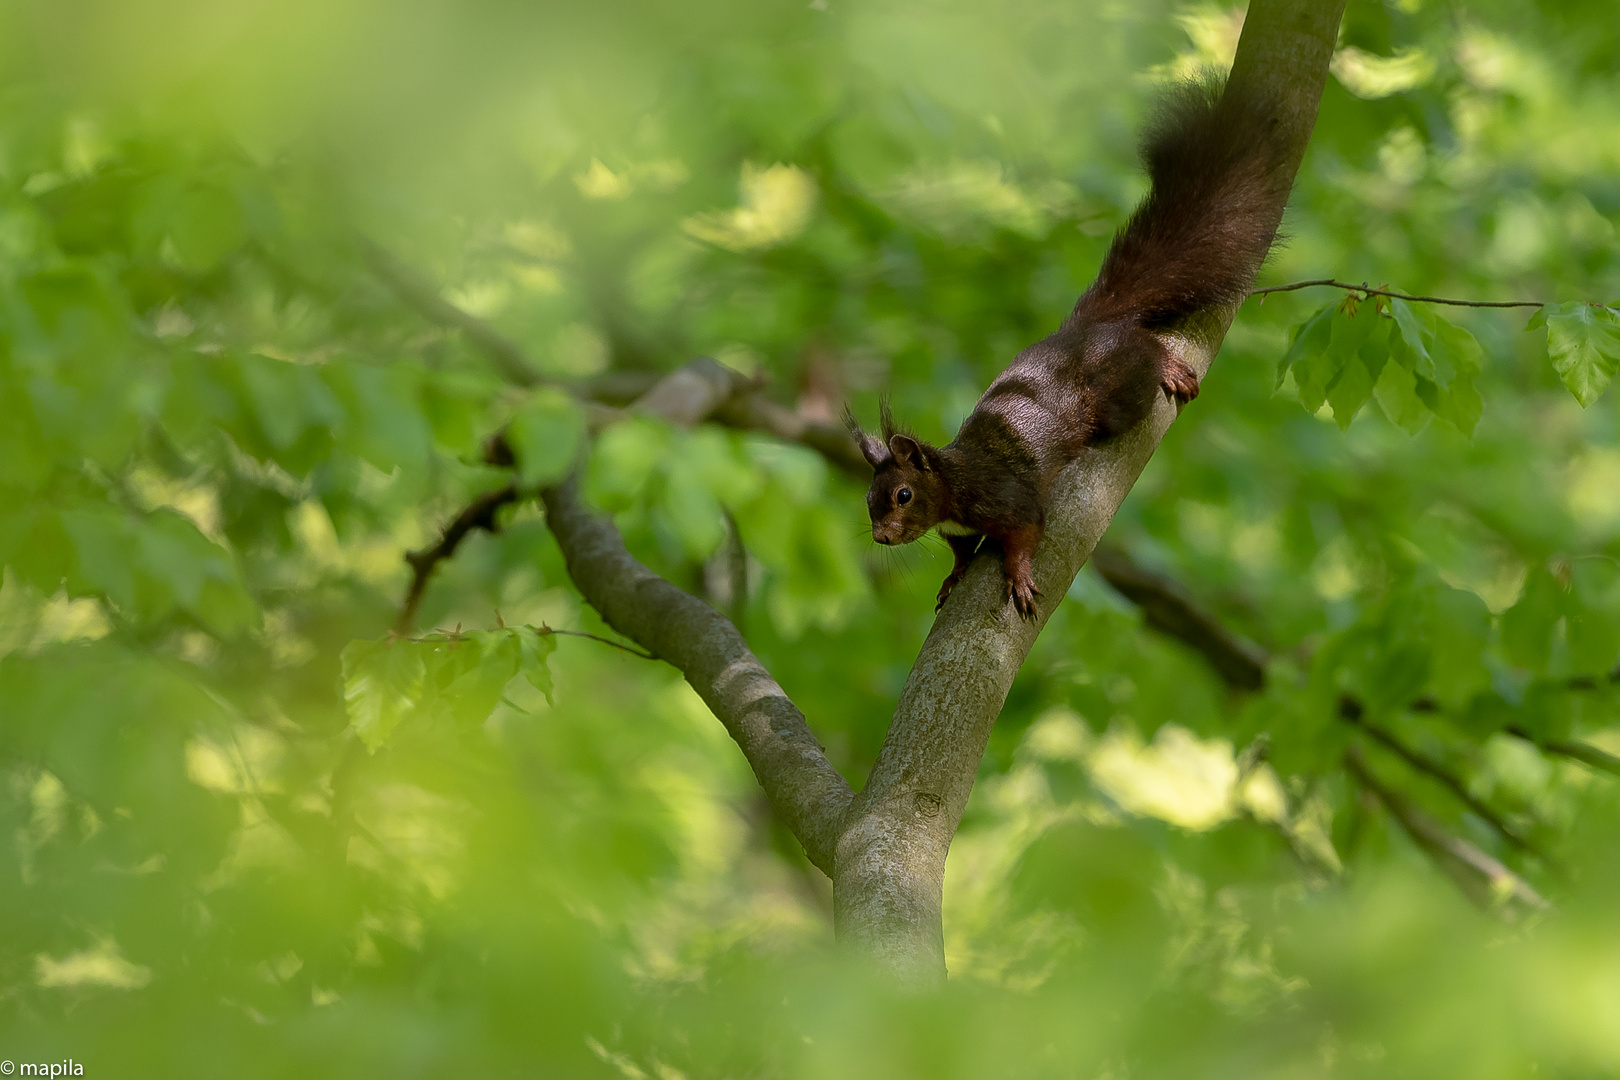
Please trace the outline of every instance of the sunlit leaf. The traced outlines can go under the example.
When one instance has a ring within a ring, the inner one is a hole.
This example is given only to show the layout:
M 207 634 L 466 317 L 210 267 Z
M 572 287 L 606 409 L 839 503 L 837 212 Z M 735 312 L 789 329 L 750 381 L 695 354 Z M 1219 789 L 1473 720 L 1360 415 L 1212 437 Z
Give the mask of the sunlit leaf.
M 427 674 L 423 644 L 410 641 L 383 639 L 376 641 L 356 641 L 348 645 L 342 652 L 343 688 L 350 724 L 368 748 L 374 752 L 381 748 L 421 699 Z
M 1546 325 L 1548 353 L 1565 386 L 1585 408 L 1602 394 L 1620 366 L 1620 316 L 1614 309 L 1573 301 L 1539 308 L 1527 330 Z
M 511 421 L 508 438 L 518 458 L 519 474 L 525 486 L 542 486 L 560 479 L 574 463 L 585 431 L 584 416 L 576 402 L 558 390 L 542 389 L 534 392 Z

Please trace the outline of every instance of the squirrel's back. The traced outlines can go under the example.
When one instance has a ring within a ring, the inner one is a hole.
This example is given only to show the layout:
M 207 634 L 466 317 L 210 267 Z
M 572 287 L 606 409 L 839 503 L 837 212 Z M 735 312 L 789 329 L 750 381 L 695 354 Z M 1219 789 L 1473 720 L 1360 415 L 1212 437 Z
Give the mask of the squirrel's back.
M 1151 180 L 1151 191 L 1113 241 L 1095 283 L 1078 301 L 1069 323 L 1094 323 L 1130 319 L 1149 329 L 1166 327 L 1197 311 L 1238 302 L 1247 294 L 1277 234 L 1279 214 L 1293 179 L 1275 117 L 1263 103 L 1223 89 L 1219 82 L 1209 81 L 1180 86 L 1167 97 L 1143 139 L 1142 156 Z

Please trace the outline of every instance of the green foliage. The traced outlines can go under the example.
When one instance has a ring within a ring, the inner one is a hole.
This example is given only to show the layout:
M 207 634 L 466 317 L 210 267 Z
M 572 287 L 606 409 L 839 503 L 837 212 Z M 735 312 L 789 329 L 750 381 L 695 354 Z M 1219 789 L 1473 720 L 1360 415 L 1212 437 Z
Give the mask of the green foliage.
M 805 864 L 720 725 L 670 668 L 540 626 L 606 632 L 572 588 L 532 493 L 585 459 L 585 496 L 615 518 L 637 558 L 732 616 L 856 787 L 876 755 L 951 556 L 938 543 L 873 551 L 859 485 L 810 449 L 711 425 L 681 429 L 631 415 L 588 430 L 575 388 L 606 398 L 705 354 L 761 380 L 778 406 L 824 420 L 890 392 L 900 420 L 944 440 L 1007 360 L 1060 322 L 1143 189 L 1132 141 L 1164 76 L 1228 62 L 1236 24 L 1224 7 L 1055 3 L 684 4 L 206 4 L 100 0 L 67 6 L 0 2 L 0 836 L 0 1059 L 85 1062 L 87 1075 L 1042 1076 L 1615 1076 L 1619 1068 L 1616 779 L 1536 743 L 1620 747 L 1620 402 L 1606 390 L 1620 362 L 1620 288 L 1619 23 L 1606 3 L 1354 3 L 1268 283 L 1331 277 L 1459 298 L 1556 297 L 1521 334 L 1516 315 L 1379 298 L 1276 294 L 1242 309 L 1200 397 L 1170 429 L 1107 538 L 1171 578 L 1267 658 L 1264 690 L 1239 693 L 1085 570 L 1008 695 L 948 869 L 945 929 L 954 982 L 938 995 L 900 995 L 831 953 L 827 882 Z M 1524 877 L 1556 906 L 1508 927 L 1475 910 L 1343 766 L 1349 747 L 1441 828 Z M 381 245 L 522 349 L 546 385 L 512 387 L 467 334 L 427 320 L 378 277 L 363 240 Z M 411 636 L 391 636 L 411 567 L 468 500 L 516 482 L 523 494 L 435 570 Z M 1459 787 L 1529 843 L 1519 847 L 1465 805 Z M 486 440 L 504 431 L 516 467 L 486 465 Z
M 574 462 L 585 431 L 585 421 L 581 409 L 573 399 L 559 391 L 544 389 L 535 393 L 513 417 L 508 432 L 508 440 L 518 455 L 518 475 L 523 484 L 532 488 L 539 488 L 555 482 L 564 476 Z
M 1345 430 L 1369 399 L 1375 397 L 1387 420 L 1414 434 L 1433 416 L 1442 418 L 1467 436 L 1473 434 L 1484 405 L 1475 384 L 1481 369 L 1483 350 L 1473 335 L 1434 313 L 1433 309 L 1379 296 L 1359 300 L 1351 294 L 1336 306 L 1327 305 L 1293 331 L 1293 340 L 1279 367 L 1279 385 L 1291 371 L 1299 401 L 1312 413 L 1321 409 L 1325 401 L 1339 427 Z
M 457 722 L 474 726 L 487 720 L 502 700 L 505 687 L 519 672 L 550 701 L 552 682 L 545 660 L 556 648 L 552 633 L 524 627 L 517 629 L 429 636 L 423 639 L 386 638 L 378 641 L 357 641 L 347 645 L 342 654 L 344 694 L 351 726 L 371 752 L 381 748 L 403 722 Z
M 1586 303 L 1570 302 L 1542 307 L 1531 319 L 1527 329 L 1546 326 L 1549 355 L 1564 384 L 1583 406 L 1589 406 L 1601 395 L 1620 366 L 1620 316 L 1614 309 Z

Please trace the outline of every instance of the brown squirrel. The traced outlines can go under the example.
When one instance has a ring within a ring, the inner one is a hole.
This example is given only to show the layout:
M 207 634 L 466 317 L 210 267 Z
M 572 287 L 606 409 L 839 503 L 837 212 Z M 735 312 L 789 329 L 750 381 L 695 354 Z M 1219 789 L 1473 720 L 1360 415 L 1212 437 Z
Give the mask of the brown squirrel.
M 1054 334 L 1025 349 L 989 386 L 950 444 L 936 448 L 896 428 L 884 402 L 881 439 L 863 431 L 847 409 L 845 419 L 875 474 L 867 499 L 874 540 L 884 544 L 910 544 L 936 525 L 952 547 L 956 564 L 938 592 L 937 610 L 960 579 L 985 536 L 1002 546 L 1007 595 L 1024 618 L 1037 615 L 1031 560 L 1043 534 L 1045 505 L 1054 477 L 1084 449 L 1128 430 L 1145 418 L 1160 390 L 1182 404 L 1198 396 L 1198 374 L 1169 352 L 1160 335 L 1198 311 L 1239 302 L 1247 294 L 1277 234 L 1277 209 L 1285 201 L 1292 178 L 1273 112 L 1262 103 L 1210 82 L 1185 86 L 1169 94 L 1143 139 L 1141 155 L 1152 183 L 1149 193 L 1113 240 L 1097 279 Z

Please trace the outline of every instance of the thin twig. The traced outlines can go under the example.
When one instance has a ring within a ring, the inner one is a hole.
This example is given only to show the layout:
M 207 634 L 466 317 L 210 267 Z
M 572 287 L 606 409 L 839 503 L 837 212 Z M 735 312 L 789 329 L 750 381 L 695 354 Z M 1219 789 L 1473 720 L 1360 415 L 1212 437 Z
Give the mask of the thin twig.
M 1346 769 L 1363 789 L 1375 795 L 1415 844 L 1435 861 L 1458 885 L 1467 896 L 1485 910 L 1506 913 L 1505 900 L 1513 899 L 1532 909 L 1547 909 L 1550 905 L 1530 884 L 1500 862 L 1466 841 L 1449 833 L 1402 794 L 1385 784 L 1371 771 L 1358 747 L 1352 745 L 1343 755 Z
M 405 559 L 412 569 L 412 578 L 394 628 L 396 633 L 403 636 L 411 631 L 427 583 L 438 563 L 451 557 L 465 536 L 475 528 L 493 533 L 497 531 L 496 512 L 500 507 L 517 500 L 519 491 L 514 483 L 477 496 L 445 527 L 438 542 L 430 548 L 405 553 Z
M 1528 853 L 1544 858 L 1544 853 L 1526 839 L 1493 809 L 1471 793 L 1457 776 L 1439 763 L 1403 743 L 1392 733 L 1367 721 L 1361 703 L 1348 695 L 1340 698 L 1339 717 L 1357 727 L 1416 770 L 1438 781 L 1471 811 L 1512 845 Z
M 538 628 L 531 626 L 529 628 L 541 634 L 564 635 L 585 638 L 614 647 L 642 659 L 657 661 L 661 658 L 650 652 L 637 649 L 607 638 L 586 632 L 558 629 L 543 624 Z
M 539 635 L 562 635 L 584 638 L 614 647 L 642 659 L 660 660 L 655 654 L 639 650 L 605 637 L 586 632 L 553 628 L 543 623 L 537 627 L 530 624 L 524 627 Z M 463 640 L 463 627 L 458 623 L 453 631 L 434 631 L 418 637 L 395 633 L 392 639 L 417 643 L 446 641 L 453 642 Z M 503 622 L 497 610 L 496 615 L 500 630 L 516 630 Z
M 1264 287 L 1251 291 L 1250 296 L 1261 296 L 1272 293 L 1293 291 L 1311 287 L 1331 287 L 1354 292 L 1391 297 L 1408 301 L 1466 307 L 1487 308 L 1507 308 L 1542 307 L 1547 305 L 1540 301 L 1477 301 L 1438 297 L 1412 295 L 1373 288 L 1364 283 L 1360 285 L 1329 279 L 1314 279 L 1277 286 Z

